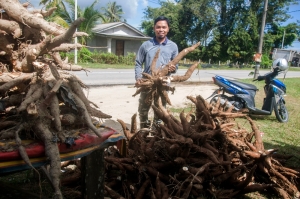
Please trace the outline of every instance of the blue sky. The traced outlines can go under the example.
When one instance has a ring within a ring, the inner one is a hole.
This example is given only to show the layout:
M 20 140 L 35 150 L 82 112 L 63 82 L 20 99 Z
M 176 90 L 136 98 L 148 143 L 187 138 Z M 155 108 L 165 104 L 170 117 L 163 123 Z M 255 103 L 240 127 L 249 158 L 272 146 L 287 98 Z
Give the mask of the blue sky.
M 293 5 L 289 7 L 288 14 L 290 14 L 292 16 L 286 23 L 286 24 L 294 22 L 300 21 L 300 0 L 298 0 L 299 5 Z M 289 49 L 294 49 L 298 51 L 299 53 L 300 51 L 300 42 L 298 40 L 293 43 L 293 46 L 286 48 Z
M 128 21 L 126 22 L 134 27 L 139 28 L 140 25 L 144 15 L 143 13 L 145 9 L 147 6 L 154 7 L 158 7 L 160 6 L 158 2 L 160 0 L 99 0 L 99 2 L 96 7 L 97 8 L 105 7 L 108 2 L 112 1 L 116 1 L 117 5 L 121 5 L 124 13 L 123 17 Z M 292 14 L 292 18 L 287 21 L 287 23 L 296 22 L 298 19 L 300 22 L 300 4 L 300 0 L 296 0 L 299 4 L 299 5 L 294 5 L 290 6 L 288 11 L 291 16 Z M 95 1 L 93 0 L 77 0 L 79 6 L 83 8 L 89 5 Z M 293 47 L 289 47 L 289 49 L 296 49 L 300 52 L 300 42 L 298 41 L 293 43 Z M 39 4 L 40 0 L 21 0 L 21 2 L 25 2 L 27 1 L 31 2 L 36 8 Z

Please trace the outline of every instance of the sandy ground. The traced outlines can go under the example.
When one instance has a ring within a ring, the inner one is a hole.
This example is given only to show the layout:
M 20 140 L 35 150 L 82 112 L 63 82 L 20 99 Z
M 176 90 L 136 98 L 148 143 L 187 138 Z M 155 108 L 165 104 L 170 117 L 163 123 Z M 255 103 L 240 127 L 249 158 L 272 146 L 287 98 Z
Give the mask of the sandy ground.
M 132 97 L 136 90 L 136 88 L 132 85 L 123 85 L 119 86 L 91 87 L 89 89 L 85 90 L 85 92 L 89 100 L 96 104 L 102 112 L 112 116 L 112 119 L 101 119 L 104 124 L 113 128 L 119 132 L 123 132 L 121 127 L 117 120 L 118 119 L 123 120 L 127 125 L 130 129 L 131 118 L 134 114 L 138 112 L 138 103 L 139 95 Z M 217 87 L 212 84 L 198 83 L 176 83 L 171 86 L 175 86 L 175 90 L 174 94 L 169 94 L 172 106 L 167 105 L 167 108 L 172 107 L 176 108 L 180 108 L 185 107 L 187 103 L 191 103 L 185 96 L 195 96 L 200 95 L 206 99 Z M 149 114 L 150 118 L 154 111 L 150 110 Z M 137 119 L 138 125 L 139 123 L 139 119 Z

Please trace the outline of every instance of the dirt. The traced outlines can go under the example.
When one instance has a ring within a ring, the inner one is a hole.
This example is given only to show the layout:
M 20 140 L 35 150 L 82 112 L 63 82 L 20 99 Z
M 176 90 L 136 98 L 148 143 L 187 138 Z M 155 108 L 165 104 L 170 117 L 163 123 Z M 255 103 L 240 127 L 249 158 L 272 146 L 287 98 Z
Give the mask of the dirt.
M 132 85 L 120 85 L 116 86 L 109 86 L 91 87 L 85 91 L 88 99 L 97 105 L 101 111 L 112 116 L 112 119 L 103 119 L 102 123 L 113 128 L 119 132 L 123 132 L 121 127 L 117 120 L 118 119 L 123 120 L 130 128 L 131 118 L 133 114 L 138 113 L 138 105 L 139 95 L 132 97 L 136 90 L 136 88 Z M 187 106 L 190 102 L 185 96 L 195 96 L 200 95 L 205 98 L 211 95 L 213 91 L 217 88 L 214 84 L 206 83 L 197 83 L 186 82 L 182 83 L 173 83 L 172 86 L 175 86 L 175 90 L 174 94 L 168 93 L 173 106 L 168 105 L 167 108 L 183 108 Z M 153 110 L 150 110 L 149 115 L 150 119 L 153 114 Z M 140 121 L 137 119 L 138 125 Z

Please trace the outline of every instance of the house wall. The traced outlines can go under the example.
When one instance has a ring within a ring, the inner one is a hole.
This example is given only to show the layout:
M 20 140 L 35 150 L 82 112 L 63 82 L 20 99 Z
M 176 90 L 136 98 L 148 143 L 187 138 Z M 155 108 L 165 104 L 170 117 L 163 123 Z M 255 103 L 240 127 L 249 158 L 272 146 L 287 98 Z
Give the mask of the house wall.
M 125 57 L 128 53 L 137 53 L 139 48 L 141 45 L 143 41 L 133 40 L 125 40 L 124 49 L 124 53 Z
M 117 39 L 120 40 L 124 40 L 124 56 L 125 56 L 129 53 L 137 53 L 139 48 L 143 41 L 135 40 L 121 39 Z M 93 38 L 87 41 L 87 46 L 96 47 L 106 47 L 107 45 L 107 39 L 106 37 L 94 36 Z M 116 53 L 116 39 L 111 39 L 111 53 Z M 101 52 L 108 52 L 108 48 L 87 48 L 92 52 L 96 50 L 96 51 Z
M 103 37 L 95 36 L 93 38 L 88 40 L 87 42 L 87 46 L 96 47 L 107 47 L 107 39 Z M 91 52 L 95 51 L 102 52 L 107 52 L 107 48 L 88 48 Z
M 274 60 L 278 58 L 284 58 L 288 61 L 292 61 L 292 57 L 293 58 L 295 53 L 297 52 L 294 50 L 280 49 L 276 48 L 273 50 L 273 54 L 272 59 Z

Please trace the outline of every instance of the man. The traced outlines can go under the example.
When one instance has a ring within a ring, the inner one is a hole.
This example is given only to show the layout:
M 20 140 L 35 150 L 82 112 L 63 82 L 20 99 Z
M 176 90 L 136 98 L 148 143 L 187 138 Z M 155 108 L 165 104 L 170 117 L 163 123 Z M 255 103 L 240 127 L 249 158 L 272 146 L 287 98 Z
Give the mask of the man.
M 153 28 L 155 35 L 152 39 L 143 43 L 139 49 L 136 57 L 135 64 L 135 73 L 136 85 L 140 84 L 142 77 L 142 73 L 146 73 L 151 74 L 151 64 L 158 49 L 160 49 L 159 57 L 156 63 L 156 68 L 163 66 L 170 62 L 178 53 L 178 48 L 176 44 L 167 38 L 167 35 L 169 31 L 169 19 L 163 16 L 159 16 L 161 17 L 156 18 L 154 22 L 154 28 Z M 150 122 L 148 119 L 148 113 L 150 109 L 151 105 L 145 103 L 144 101 L 146 97 L 147 93 L 145 92 L 140 93 L 138 112 L 139 110 L 140 128 L 147 128 L 150 126 Z M 169 73 L 175 73 L 178 68 L 178 65 L 170 65 L 168 69 Z M 154 118 L 154 122 L 158 122 L 158 119 L 155 114 Z M 163 106 L 166 106 L 166 102 L 162 101 Z

